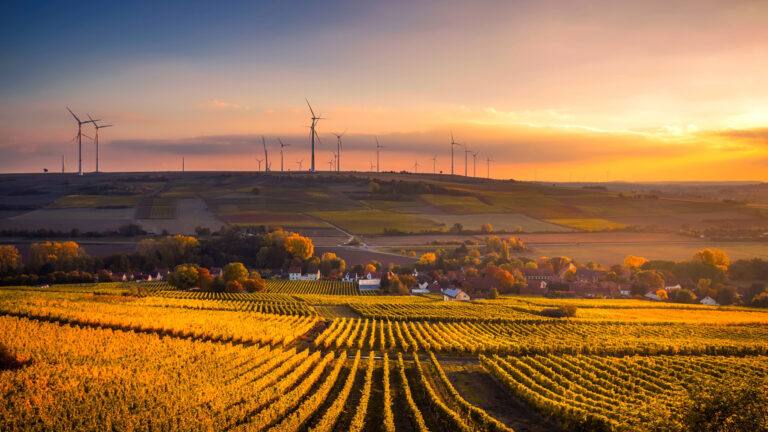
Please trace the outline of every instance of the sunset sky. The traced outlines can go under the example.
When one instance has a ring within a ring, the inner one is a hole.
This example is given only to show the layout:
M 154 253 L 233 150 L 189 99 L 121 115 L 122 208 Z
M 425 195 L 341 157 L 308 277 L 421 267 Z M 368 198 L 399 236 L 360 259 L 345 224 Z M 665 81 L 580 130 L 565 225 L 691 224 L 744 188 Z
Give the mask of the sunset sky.
M 0 4 L 0 173 L 60 171 L 62 153 L 69 172 L 77 169 L 76 125 L 65 106 L 85 117 L 87 112 L 117 126 L 102 130 L 101 168 L 106 171 L 154 171 L 179 169 L 184 155 L 187 170 L 255 170 L 261 153 L 261 134 L 267 137 L 273 169 L 279 169 L 277 135 L 287 143 L 286 168 L 309 165 L 307 96 L 321 119 L 317 169 L 326 169 L 336 142 L 330 133 L 346 131 L 341 169 L 368 170 L 375 159 L 375 135 L 386 148 L 382 152 L 382 170 L 412 170 L 417 159 L 421 170 L 431 172 L 435 155 L 437 171 L 450 172 L 450 132 L 477 155 L 477 176 L 486 176 L 486 159 L 490 157 L 492 177 L 562 181 L 768 180 L 768 1 L 462 1 L 212 2 L 208 1 L 116 2 L 28 2 L 11 0 Z M 85 139 L 85 171 L 94 170 L 93 144 Z M 456 172 L 464 173 L 464 154 L 456 152 Z

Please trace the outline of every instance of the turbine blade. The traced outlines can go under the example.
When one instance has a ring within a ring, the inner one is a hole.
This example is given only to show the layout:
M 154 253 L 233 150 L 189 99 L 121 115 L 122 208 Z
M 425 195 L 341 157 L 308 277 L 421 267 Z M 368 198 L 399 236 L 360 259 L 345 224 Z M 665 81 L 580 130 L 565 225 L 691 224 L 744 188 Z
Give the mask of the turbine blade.
M 67 109 L 70 113 L 76 120 L 77 121 L 79 122 L 77 123 L 81 123 L 79 119 L 72 111 L 68 106 Z
M 315 116 L 314 112 L 307 98 L 305 98 L 305 100 L 312 114 L 313 119 Z

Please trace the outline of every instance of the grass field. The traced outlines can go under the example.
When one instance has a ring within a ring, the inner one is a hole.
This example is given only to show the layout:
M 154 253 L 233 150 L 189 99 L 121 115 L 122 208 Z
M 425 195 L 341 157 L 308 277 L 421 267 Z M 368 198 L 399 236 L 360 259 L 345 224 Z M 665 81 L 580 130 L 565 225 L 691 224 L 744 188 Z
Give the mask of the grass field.
M 495 230 L 503 230 L 509 232 L 515 232 L 519 229 L 523 232 L 568 232 L 573 230 L 564 226 L 535 219 L 523 214 L 511 213 L 485 213 L 483 214 L 464 214 L 460 215 L 442 214 L 426 214 L 418 215 L 424 218 L 428 218 L 437 222 L 445 224 L 449 227 L 456 223 L 460 223 L 466 229 L 479 231 L 482 225 L 489 222 Z
M 604 219 L 591 218 L 575 219 L 569 219 L 547 219 L 547 222 L 550 222 L 554 224 L 562 225 L 584 231 L 599 231 L 619 229 L 625 228 L 626 225 L 616 222 Z
M 365 210 L 339 211 L 315 211 L 309 212 L 310 215 L 329 222 L 340 227 L 346 231 L 355 234 L 369 235 L 382 234 L 385 229 L 394 229 L 406 232 L 417 232 L 425 230 L 436 230 L 444 228 L 442 225 L 423 218 L 419 218 L 405 214 L 388 212 L 377 210 L 363 209 Z
M 166 283 L 150 283 L 149 297 L 131 297 L 121 293 L 128 283 L 61 285 L 46 288 L 0 287 L 0 430 L 9 431 L 161 429 L 170 431 L 315 430 L 412 431 L 417 424 L 424 430 L 542 431 L 567 430 L 644 431 L 659 403 L 670 407 L 689 398 L 687 389 L 696 382 L 725 383 L 732 387 L 768 378 L 768 312 L 744 308 L 650 303 L 636 300 L 562 300 L 508 295 L 497 300 L 462 303 L 443 302 L 439 296 L 350 296 L 350 285 L 307 282 L 293 285 L 270 281 L 270 293 L 214 293 L 169 290 Z M 542 308 L 567 304 L 578 305 L 576 318 L 559 320 L 539 316 Z
M 142 195 L 68 195 L 58 199 L 48 207 L 51 208 L 84 208 L 127 207 L 134 207 L 138 205 Z

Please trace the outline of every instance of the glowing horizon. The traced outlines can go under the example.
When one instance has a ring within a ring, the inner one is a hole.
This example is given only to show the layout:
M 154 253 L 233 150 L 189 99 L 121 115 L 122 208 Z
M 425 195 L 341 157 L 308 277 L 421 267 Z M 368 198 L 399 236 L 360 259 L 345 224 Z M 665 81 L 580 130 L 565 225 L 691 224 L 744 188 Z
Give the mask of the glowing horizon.
M 0 173 L 59 171 L 63 153 L 70 173 L 76 166 L 75 125 L 64 106 L 69 106 L 79 115 L 93 114 L 117 126 L 103 131 L 100 168 L 104 171 L 158 171 L 179 169 L 182 155 L 189 170 L 256 170 L 261 134 L 269 137 L 272 155 L 279 156 L 276 135 L 288 142 L 286 166 L 295 169 L 297 159 L 309 166 L 308 115 L 304 97 L 326 118 L 317 125 L 321 136 L 316 169 L 327 170 L 335 138 L 330 133 L 346 131 L 343 170 L 367 171 L 375 158 L 374 135 L 387 147 L 382 155 L 382 170 L 412 171 L 418 159 L 421 172 L 432 172 L 432 157 L 437 156 L 437 171 L 450 172 L 450 132 L 478 153 L 477 176 L 486 176 L 486 158 L 491 157 L 491 177 L 549 181 L 768 181 L 768 34 L 768 6 L 759 1 L 620 4 L 612 2 L 499 2 L 488 0 L 481 3 L 446 2 L 369 4 L 337 2 L 323 6 L 239 3 L 224 11 L 201 1 L 150 7 L 146 4 L 111 6 L 94 18 L 111 25 L 92 29 L 69 22 L 93 6 L 84 3 L 71 10 L 56 7 L 36 19 L 31 6 L 11 6 L 3 16 L 0 105 Z M 93 146 L 85 141 L 84 171 L 93 171 Z M 457 148 L 456 172 L 463 174 L 464 158 Z M 95 40 L 93 49 L 81 49 L 80 40 Z M 280 167 L 277 157 L 271 160 L 273 171 Z

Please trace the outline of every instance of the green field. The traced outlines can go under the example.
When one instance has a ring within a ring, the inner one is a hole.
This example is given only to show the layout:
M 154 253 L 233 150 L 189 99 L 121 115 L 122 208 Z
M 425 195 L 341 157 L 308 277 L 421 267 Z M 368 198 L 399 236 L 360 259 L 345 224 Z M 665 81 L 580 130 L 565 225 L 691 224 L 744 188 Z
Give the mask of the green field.
M 626 228 L 626 225 L 608 220 L 595 218 L 571 219 L 547 219 L 547 222 L 550 222 L 554 224 L 562 225 L 584 231 L 602 231 Z
M 424 230 L 436 230 L 443 229 L 444 226 L 426 219 L 414 217 L 406 214 L 389 212 L 378 210 L 373 210 L 365 209 L 363 210 L 339 211 L 317 211 L 309 212 L 310 215 L 329 222 L 340 227 L 344 230 L 353 234 L 370 235 L 382 234 L 385 229 L 394 229 L 406 232 L 418 232 Z

